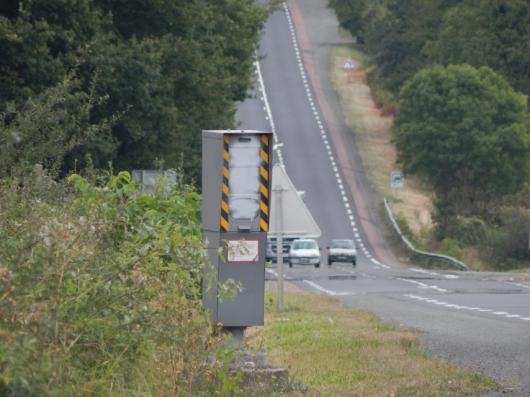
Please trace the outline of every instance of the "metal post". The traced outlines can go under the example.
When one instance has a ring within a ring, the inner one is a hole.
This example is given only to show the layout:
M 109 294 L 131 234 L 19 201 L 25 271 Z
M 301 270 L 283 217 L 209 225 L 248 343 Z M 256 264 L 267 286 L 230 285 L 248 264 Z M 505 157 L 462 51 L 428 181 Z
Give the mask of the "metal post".
M 282 216 L 283 218 L 282 209 L 282 202 L 281 195 L 283 190 L 280 186 L 276 186 L 274 190 L 277 194 L 277 200 L 276 202 L 278 210 L 277 212 L 278 216 L 277 222 L 278 226 L 276 244 L 277 242 L 277 259 L 278 269 L 277 292 L 277 307 L 279 310 L 283 309 L 283 275 L 284 271 L 283 256 L 283 233 Z

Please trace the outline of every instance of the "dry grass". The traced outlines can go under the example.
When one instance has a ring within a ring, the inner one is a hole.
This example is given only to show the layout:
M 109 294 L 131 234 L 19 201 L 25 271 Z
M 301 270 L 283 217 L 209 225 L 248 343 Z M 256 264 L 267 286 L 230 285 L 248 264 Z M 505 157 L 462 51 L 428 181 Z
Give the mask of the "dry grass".
M 391 128 L 394 117 L 383 114 L 374 102 L 370 88 L 366 82 L 363 54 L 356 50 L 350 45 L 342 45 L 335 48 L 332 55 L 331 68 L 331 78 L 340 99 L 343 113 L 347 126 L 354 132 L 359 153 L 366 175 L 380 196 L 389 198 L 393 203 L 393 210 L 404 217 L 415 234 L 419 235 L 424 230 L 432 227 L 431 213 L 432 207 L 432 201 L 429 192 L 421 188 L 417 179 L 408 176 L 404 187 L 396 194 L 390 186 L 390 174 L 393 170 L 400 169 L 396 165 L 396 150 L 391 141 Z M 352 58 L 357 67 L 351 71 L 344 71 L 343 66 L 347 58 Z
M 270 292 L 265 327 L 252 334 L 250 344 L 256 348 L 265 348 L 268 352 L 270 362 L 289 368 L 291 377 L 309 387 L 305 395 L 324 396 L 408 396 L 460 396 L 478 393 L 495 388 L 496 384 L 486 377 L 429 357 L 420 349 L 419 340 L 415 332 L 386 324 L 370 313 L 352 310 L 340 304 L 336 300 L 318 295 L 299 292 L 286 292 L 287 310 L 277 312 Z

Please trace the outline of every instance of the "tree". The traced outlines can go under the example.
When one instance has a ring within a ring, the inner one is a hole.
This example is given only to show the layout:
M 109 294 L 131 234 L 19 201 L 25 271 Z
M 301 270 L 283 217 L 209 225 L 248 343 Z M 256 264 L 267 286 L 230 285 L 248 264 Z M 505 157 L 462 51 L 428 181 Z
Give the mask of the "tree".
M 394 92 L 398 92 L 403 83 L 430 62 L 423 51 L 424 46 L 435 34 L 440 15 L 441 0 L 424 1 L 420 0 L 401 1 L 397 0 L 386 0 L 384 6 L 378 6 L 372 3 L 367 9 L 367 20 L 364 24 L 363 37 L 374 58 L 377 68 L 374 75 L 383 83 L 384 87 Z
M 96 117 L 110 117 L 114 114 L 120 114 L 120 119 L 113 127 L 113 142 L 98 140 L 77 151 L 71 157 L 79 157 L 84 150 L 92 153 L 97 166 L 103 167 L 111 159 L 119 169 L 145 168 L 152 167 L 157 159 L 167 167 L 182 166 L 188 181 L 197 181 L 200 176 L 200 156 L 201 130 L 207 128 L 233 128 L 236 101 L 243 99 L 252 82 L 252 67 L 260 29 L 266 17 L 266 10 L 257 6 L 250 0 L 224 0 L 193 2 L 184 0 L 122 1 L 93 0 L 102 10 L 103 14 L 112 16 L 113 34 L 101 36 L 97 44 L 91 46 L 85 66 L 88 70 L 97 72 L 97 93 L 109 96 L 109 100 L 94 113 Z
M 444 64 L 467 63 L 477 67 L 488 66 L 502 75 L 515 87 L 526 94 L 530 94 L 530 4 L 525 0 L 464 0 L 446 12 L 437 38 L 429 46 L 428 51 L 430 58 L 439 63 Z
M 110 134 L 110 124 L 105 121 L 97 124 L 90 123 L 90 113 L 96 103 L 93 97 L 85 92 L 80 87 L 80 82 L 68 76 L 56 86 L 47 89 L 39 95 L 30 97 L 25 103 L 19 105 L 9 104 L 6 112 L 0 113 L 0 178 L 24 173 L 36 163 L 46 168 L 49 174 L 54 176 L 62 169 L 65 156 L 68 152 L 81 145 L 94 136 L 104 136 Z
M 341 26 L 350 31 L 355 36 L 359 34 L 361 30 L 363 21 L 362 14 L 366 7 L 365 0 L 329 0 L 328 2 L 330 7 L 334 8 Z
M 96 167 L 103 168 L 111 161 L 117 168 L 126 169 L 152 167 L 155 162 L 176 168 L 183 161 L 187 181 L 196 181 L 200 174 L 200 133 L 203 128 L 233 128 L 236 101 L 243 100 L 252 82 L 252 69 L 259 38 L 260 29 L 267 16 L 267 9 L 258 5 L 252 0 L 210 0 L 198 1 L 180 0 L 118 1 L 102 0 L 49 0 L 42 2 L 27 0 L 9 0 L 0 5 L 0 113 L 11 107 L 20 108 L 29 101 L 57 86 L 71 73 L 80 82 L 80 90 L 99 99 L 90 110 L 89 123 L 97 125 L 106 120 L 113 120 L 111 134 L 93 134 L 65 153 L 64 172 L 69 170 L 89 153 Z M 11 120 L 8 116 L 3 121 L 8 128 Z
M 430 43 L 435 39 L 442 16 L 445 10 L 453 5 L 456 0 L 434 0 L 430 1 L 414 0 L 405 1 L 393 0 L 378 0 L 374 1 L 356 0 L 329 0 L 330 6 L 334 8 L 342 26 L 358 37 L 358 42 L 364 45 L 368 53 L 372 56 L 376 66 L 370 76 L 391 92 L 397 93 L 404 82 L 431 61 L 424 49 Z
M 415 173 L 432 185 L 437 197 L 437 210 L 445 215 L 486 214 L 491 201 L 506 194 L 517 192 L 530 178 L 530 132 L 528 124 L 527 97 L 515 92 L 503 78 L 487 67 L 476 69 L 468 65 L 449 65 L 448 67 L 436 66 L 422 70 L 406 83 L 401 91 L 399 108 L 394 127 L 394 140 L 405 172 Z

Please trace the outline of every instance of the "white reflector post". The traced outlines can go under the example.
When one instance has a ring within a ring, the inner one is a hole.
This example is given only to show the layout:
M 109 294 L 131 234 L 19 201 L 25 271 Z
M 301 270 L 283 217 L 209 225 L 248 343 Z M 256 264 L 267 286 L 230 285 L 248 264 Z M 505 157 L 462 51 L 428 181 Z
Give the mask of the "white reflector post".
M 261 164 L 260 151 L 261 145 L 259 135 L 230 135 L 229 150 L 230 155 L 229 160 L 229 192 L 230 190 L 229 203 L 230 215 L 237 220 L 247 220 L 251 221 L 257 218 L 259 211 L 259 203 L 260 199 L 259 188 L 259 168 Z

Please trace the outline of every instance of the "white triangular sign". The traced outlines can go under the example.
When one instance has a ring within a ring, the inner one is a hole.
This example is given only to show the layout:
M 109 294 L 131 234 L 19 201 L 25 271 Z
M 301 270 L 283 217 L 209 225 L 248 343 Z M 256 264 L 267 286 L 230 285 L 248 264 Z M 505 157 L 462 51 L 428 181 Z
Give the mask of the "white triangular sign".
M 306 237 L 317 238 L 321 236 L 321 232 L 313 217 L 282 166 L 274 164 L 272 174 L 272 183 L 271 208 L 269 226 L 269 234 L 277 234 L 281 231 L 284 237 Z M 279 214 L 282 215 L 280 220 Z
M 352 59 L 350 58 L 348 58 L 345 62 L 343 66 L 344 69 L 349 70 L 354 69 L 355 67 L 355 65 Z

